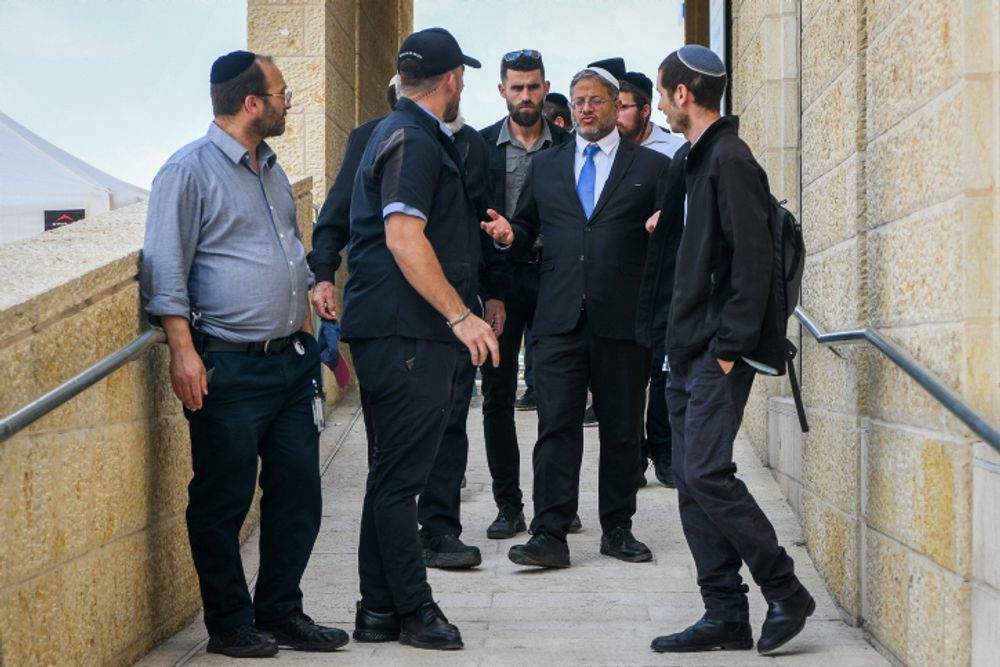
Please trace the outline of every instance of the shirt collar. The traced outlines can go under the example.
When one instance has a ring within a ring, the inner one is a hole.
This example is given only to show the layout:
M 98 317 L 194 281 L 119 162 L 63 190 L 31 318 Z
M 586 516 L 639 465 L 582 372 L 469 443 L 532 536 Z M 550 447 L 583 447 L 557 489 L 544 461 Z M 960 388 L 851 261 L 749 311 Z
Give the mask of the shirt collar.
M 234 163 L 238 164 L 249 158 L 249 151 L 233 137 L 213 121 L 207 132 L 207 138 L 214 144 Z M 269 168 L 273 167 L 276 160 L 276 154 L 266 142 L 261 141 L 257 150 L 258 164 L 266 164 Z
M 610 157 L 617 147 L 620 141 L 620 134 L 616 127 L 612 132 L 596 142 L 601 151 Z M 594 143 L 584 138 L 577 132 L 575 138 L 577 152 L 582 154 L 584 150 L 589 144 Z
M 501 125 L 496 145 L 499 146 L 512 141 L 512 137 L 509 126 L 512 121 L 509 116 L 501 123 Z M 548 124 L 543 117 L 542 122 L 542 129 L 539 140 L 543 146 L 553 144 L 552 134 Z M 523 147 L 528 151 L 533 147 Z
M 413 104 L 432 118 L 437 122 L 439 127 L 444 134 L 449 137 L 453 137 L 454 134 L 443 121 L 440 120 L 437 116 L 427 109 L 418 103 Z

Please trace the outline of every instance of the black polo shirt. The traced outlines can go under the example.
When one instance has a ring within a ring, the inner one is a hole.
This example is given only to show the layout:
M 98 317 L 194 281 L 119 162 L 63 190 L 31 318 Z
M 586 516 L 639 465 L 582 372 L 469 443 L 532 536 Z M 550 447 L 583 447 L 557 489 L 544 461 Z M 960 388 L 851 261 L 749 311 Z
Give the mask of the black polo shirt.
M 396 336 L 454 342 L 455 338 L 440 314 L 416 292 L 403 275 L 386 245 L 383 211 L 389 204 L 400 204 L 427 220 L 424 232 L 437 256 L 447 279 L 466 304 L 475 299 L 479 235 L 478 221 L 463 180 L 464 164 L 451 137 L 444 132 L 435 118 L 409 99 L 401 98 L 392 113 L 377 127 L 367 145 L 353 186 L 350 215 L 351 239 L 348 253 L 349 275 L 345 288 L 344 310 L 341 322 L 342 335 L 347 340 Z

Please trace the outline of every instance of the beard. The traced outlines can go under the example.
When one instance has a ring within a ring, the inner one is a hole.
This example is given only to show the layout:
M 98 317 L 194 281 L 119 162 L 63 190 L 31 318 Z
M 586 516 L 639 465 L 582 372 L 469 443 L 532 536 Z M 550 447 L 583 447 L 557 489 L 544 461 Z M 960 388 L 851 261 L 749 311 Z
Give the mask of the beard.
M 667 115 L 668 124 L 673 132 L 681 134 L 685 134 L 690 128 L 690 117 L 678 110 Z
M 624 125 L 620 123 L 617 124 L 620 133 L 622 137 L 634 143 L 639 143 L 644 128 L 641 121 L 630 125 Z
M 280 136 L 285 131 L 286 120 L 284 114 L 279 112 L 275 111 L 268 104 L 267 110 L 261 117 L 254 120 L 253 127 L 254 131 L 263 139 L 276 136 Z
M 519 108 L 507 101 L 507 106 L 510 118 L 515 123 L 523 127 L 532 127 L 538 122 L 542 114 L 542 110 L 540 106 L 533 106 L 529 108 Z
M 443 121 L 446 123 L 452 123 L 458 118 L 460 105 L 460 94 L 456 93 L 453 98 L 448 101 L 443 113 Z
M 596 124 L 592 129 L 584 128 L 581 124 L 577 123 L 576 130 L 579 135 L 585 139 L 592 142 L 597 141 L 611 133 L 616 128 L 617 124 L 616 116 L 613 113 L 610 117 L 603 119 L 598 116 Z

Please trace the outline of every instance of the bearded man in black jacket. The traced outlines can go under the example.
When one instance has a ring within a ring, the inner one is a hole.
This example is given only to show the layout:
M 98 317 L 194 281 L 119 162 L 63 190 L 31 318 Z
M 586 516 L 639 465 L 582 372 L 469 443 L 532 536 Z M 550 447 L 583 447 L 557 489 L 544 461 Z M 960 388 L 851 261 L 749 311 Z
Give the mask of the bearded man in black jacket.
M 683 133 L 692 146 L 686 154 L 684 226 L 677 255 L 666 346 L 670 377 L 666 395 L 673 436 L 672 461 L 683 530 L 697 567 L 698 581 L 706 610 L 703 618 L 682 632 L 656 638 L 651 647 L 658 652 L 684 652 L 721 649 L 751 649 L 753 645 L 746 586 L 738 573 L 744 561 L 769 604 L 757 648 L 760 653 L 772 652 L 800 632 L 816 604 L 795 575 L 792 560 L 778 542 L 774 529 L 743 482 L 735 476 L 733 445 L 756 372 L 775 374 L 783 359 L 784 331 L 772 331 L 765 316 L 771 296 L 772 242 L 769 224 L 769 189 L 766 175 L 738 134 L 738 118 L 720 116 L 720 103 L 727 77 L 722 61 L 706 47 L 688 45 L 669 55 L 659 67 L 657 87 L 661 96 L 660 105 L 674 131 Z

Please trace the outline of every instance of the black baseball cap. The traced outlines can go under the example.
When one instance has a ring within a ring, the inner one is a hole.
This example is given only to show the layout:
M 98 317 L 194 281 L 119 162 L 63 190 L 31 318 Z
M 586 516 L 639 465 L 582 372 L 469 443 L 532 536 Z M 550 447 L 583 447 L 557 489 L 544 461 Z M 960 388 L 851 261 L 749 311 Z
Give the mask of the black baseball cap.
M 477 69 L 481 67 L 480 61 L 463 54 L 457 40 L 445 29 L 436 27 L 422 30 L 411 34 L 404 39 L 400 47 L 397 59 L 397 70 L 401 63 L 407 60 L 413 60 L 420 63 L 423 76 L 428 77 L 442 74 L 463 65 Z

